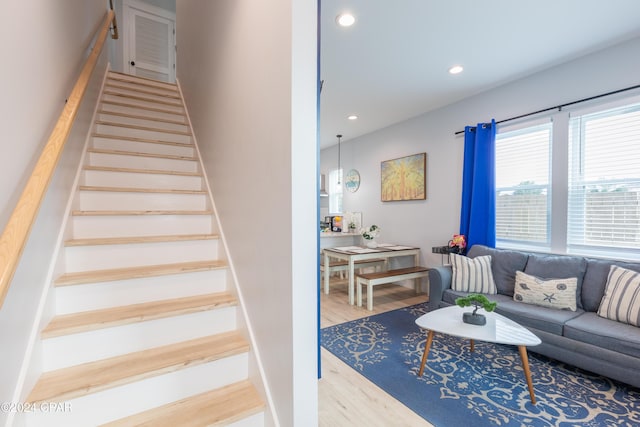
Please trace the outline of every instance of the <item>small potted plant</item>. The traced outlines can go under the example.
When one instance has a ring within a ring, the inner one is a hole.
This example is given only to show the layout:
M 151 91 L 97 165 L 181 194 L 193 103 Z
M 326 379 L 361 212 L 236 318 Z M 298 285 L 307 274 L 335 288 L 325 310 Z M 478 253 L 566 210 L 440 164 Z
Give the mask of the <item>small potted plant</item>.
M 381 228 L 374 224 L 367 228 L 364 228 L 360 230 L 362 236 L 367 242 L 367 246 L 370 248 L 376 248 L 377 246 L 375 239 L 379 234 Z
M 482 314 L 478 314 L 477 310 L 482 307 L 485 311 L 490 312 L 494 311 L 497 305 L 497 302 L 492 302 L 485 296 L 481 294 L 471 294 L 465 297 L 460 297 L 455 300 L 456 304 L 461 307 L 465 307 L 474 306 L 474 312 L 463 312 L 463 322 L 466 323 L 476 325 L 486 325 L 486 317 Z

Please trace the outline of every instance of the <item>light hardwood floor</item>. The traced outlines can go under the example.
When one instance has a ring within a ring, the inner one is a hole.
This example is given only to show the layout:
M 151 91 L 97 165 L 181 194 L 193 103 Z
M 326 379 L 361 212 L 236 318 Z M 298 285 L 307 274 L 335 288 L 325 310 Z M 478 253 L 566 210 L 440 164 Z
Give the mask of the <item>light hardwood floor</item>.
M 326 350 L 321 351 L 322 377 L 319 382 L 319 427 L 339 427 L 378 426 L 382 427 L 401 426 L 419 427 L 432 425 L 419 416 Z M 332 277 L 330 295 L 321 294 L 321 328 L 423 302 L 427 299 L 426 293 L 416 295 L 413 289 L 405 288 L 395 285 L 378 285 L 374 291 L 374 311 L 368 311 L 365 307 L 349 306 L 346 281 L 336 281 Z

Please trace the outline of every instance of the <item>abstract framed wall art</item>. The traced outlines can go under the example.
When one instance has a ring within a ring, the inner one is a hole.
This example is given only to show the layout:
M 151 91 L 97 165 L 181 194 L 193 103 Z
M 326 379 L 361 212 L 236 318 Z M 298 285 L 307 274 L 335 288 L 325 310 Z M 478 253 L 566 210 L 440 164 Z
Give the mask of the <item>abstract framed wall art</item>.
M 384 202 L 391 201 L 426 200 L 426 153 L 420 153 L 404 157 L 381 162 L 381 200 Z

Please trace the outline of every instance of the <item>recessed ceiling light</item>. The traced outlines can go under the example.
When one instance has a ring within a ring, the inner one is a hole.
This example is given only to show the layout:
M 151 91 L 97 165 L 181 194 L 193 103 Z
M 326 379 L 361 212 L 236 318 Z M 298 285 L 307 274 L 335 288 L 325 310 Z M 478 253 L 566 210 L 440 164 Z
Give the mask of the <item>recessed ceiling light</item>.
M 462 72 L 463 71 L 463 67 L 459 65 L 456 65 L 449 68 L 448 72 L 451 74 L 458 74 Z
M 357 120 L 358 118 L 358 116 L 356 115 L 350 115 L 346 118 L 348 118 L 348 120 Z
M 354 24 L 355 22 L 355 18 L 352 14 L 348 13 L 342 13 L 336 17 L 336 21 L 339 25 L 344 27 L 348 27 Z

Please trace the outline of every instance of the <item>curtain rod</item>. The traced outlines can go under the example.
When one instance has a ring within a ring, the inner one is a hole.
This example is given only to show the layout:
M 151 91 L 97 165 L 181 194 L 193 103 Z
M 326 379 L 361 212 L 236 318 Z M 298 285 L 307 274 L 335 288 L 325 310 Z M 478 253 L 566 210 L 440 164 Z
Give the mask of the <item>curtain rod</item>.
M 565 107 L 584 102 L 616 94 L 635 89 L 640 88 L 640 84 L 637 85 L 597 95 L 585 98 L 575 101 L 558 105 L 551 107 L 509 118 L 498 121 L 495 123 L 498 124 L 522 118 L 557 109 L 560 111 Z M 455 132 L 455 135 L 464 134 L 465 130 Z

